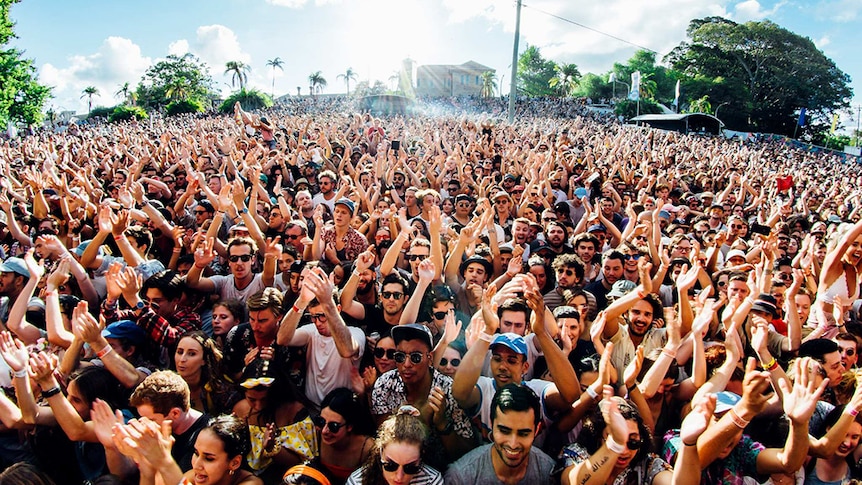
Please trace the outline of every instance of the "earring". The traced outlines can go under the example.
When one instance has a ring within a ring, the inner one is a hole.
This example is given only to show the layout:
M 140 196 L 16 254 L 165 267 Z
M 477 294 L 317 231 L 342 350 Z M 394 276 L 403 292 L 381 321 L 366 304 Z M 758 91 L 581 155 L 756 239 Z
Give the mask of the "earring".
M 229 475 L 233 476 L 236 470 L 235 469 L 231 469 L 229 473 Z

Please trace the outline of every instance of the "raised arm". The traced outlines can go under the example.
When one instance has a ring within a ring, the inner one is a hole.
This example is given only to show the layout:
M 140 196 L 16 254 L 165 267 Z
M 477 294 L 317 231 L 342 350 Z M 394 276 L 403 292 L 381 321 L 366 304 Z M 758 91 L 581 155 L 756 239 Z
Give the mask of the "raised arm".
M 339 354 L 343 358 L 356 358 L 359 354 L 361 347 L 364 343 L 356 341 L 340 314 L 333 298 L 334 285 L 324 271 L 318 267 L 310 269 L 302 284 L 307 286 L 321 304 L 327 319 L 327 324 Z
M 497 316 L 495 306 L 492 302 L 496 294 L 496 288 L 492 285 L 483 291 L 481 315 L 484 327 L 478 335 L 478 339 L 471 345 L 463 358 L 452 384 L 452 395 L 463 409 L 470 410 L 480 403 L 481 395 L 476 385 L 492 340 L 499 327 L 499 320 Z
M 365 308 L 361 303 L 354 300 L 361 277 L 362 273 L 371 268 L 374 262 L 375 258 L 372 248 L 370 246 L 369 249 L 359 254 L 354 264 L 354 269 L 351 274 L 340 295 L 340 302 L 342 307 L 342 311 L 354 318 L 361 320 L 365 319 Z
M 423 298 L 436 273 L 436 268 L 434 262 L 429 257 L 420 262 L 418 269 L 419 281 L 416 288 L 404 308 L 398 324 L 407 324 L 416 322 Z

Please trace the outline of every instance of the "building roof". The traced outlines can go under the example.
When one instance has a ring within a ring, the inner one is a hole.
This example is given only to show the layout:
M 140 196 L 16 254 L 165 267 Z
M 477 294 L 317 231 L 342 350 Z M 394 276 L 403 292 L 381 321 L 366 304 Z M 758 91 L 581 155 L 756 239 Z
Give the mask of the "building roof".
M 460 68 L 472 70 L 483 71 L 496 71 L 494 69 L 471 60 L 462 64 L 458 65 L 454 64 L 444 64 L 422 65 L 418 66 L 418 69 L 426 68 L 437 68 L 441 67 L 452 68 Z

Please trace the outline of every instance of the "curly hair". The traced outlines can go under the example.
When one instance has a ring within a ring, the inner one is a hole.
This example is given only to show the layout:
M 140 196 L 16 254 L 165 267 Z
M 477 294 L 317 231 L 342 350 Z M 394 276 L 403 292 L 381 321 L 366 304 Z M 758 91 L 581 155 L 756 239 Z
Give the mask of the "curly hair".
M 635 406 L 630 402 L 617 397 L 616 399 L 619 407 L 620 412 L 627 421 L 635 421 L 640 437 L 641 445 L 631 462 L 634 463 L 644 459 L 648 454 L 652 452 L 652 436 L 649 430 L 645 425 Z M 584 425 L 582 431 L 578 437 L 578 443 L 591 454 L 595 453 L 605 441 L 603 434 L 606 424 L 600 410 L 598 409 L 584 420 Z
M 381 462 L 383 449 L 388 445 L 394 443 L 402 443 L 419 447 L 421 456 L 425 456 L 425 445 L 428 435 L 428 430 L 420 418 L 402 409 L 384 421 L 381 425 L 373 448 L 362 471 L 362 483 L 366 485 L 385 484 Z

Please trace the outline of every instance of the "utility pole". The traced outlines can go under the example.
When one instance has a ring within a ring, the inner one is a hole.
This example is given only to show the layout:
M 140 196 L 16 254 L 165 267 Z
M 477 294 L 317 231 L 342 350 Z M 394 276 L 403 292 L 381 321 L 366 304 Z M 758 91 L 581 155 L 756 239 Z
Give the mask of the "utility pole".
M 859 143 L 860 121 L 860 114 L 862 114 L 862 105 L 857 105 L 857 114 L 856 118 L 857 122 L 857 126 L 856 130 L 854 134 L 854 146 L 859 147 Z
M 521 9 L 522 5 L 522 0 L 517 0 L 516 13 L 516 20 L 514 38 L 511 75 L 509 96 L 508 119 L 509 124 L 513 124 L 514 117 L 516 90 L 518 55 L 519 44 L 520 22 Z

